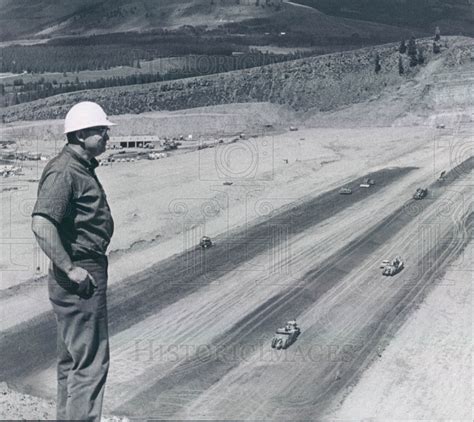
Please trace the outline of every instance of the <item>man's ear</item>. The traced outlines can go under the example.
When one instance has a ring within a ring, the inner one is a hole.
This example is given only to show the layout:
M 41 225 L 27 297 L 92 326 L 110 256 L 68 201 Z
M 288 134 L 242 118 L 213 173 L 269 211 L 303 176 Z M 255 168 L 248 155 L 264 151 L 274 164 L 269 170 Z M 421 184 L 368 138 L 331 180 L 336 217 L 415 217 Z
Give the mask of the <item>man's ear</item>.
M 75 133 L 76 137 L 76 139 L 80 142 L 84 142 L 85 136 L 84 130 L 80 130 Z

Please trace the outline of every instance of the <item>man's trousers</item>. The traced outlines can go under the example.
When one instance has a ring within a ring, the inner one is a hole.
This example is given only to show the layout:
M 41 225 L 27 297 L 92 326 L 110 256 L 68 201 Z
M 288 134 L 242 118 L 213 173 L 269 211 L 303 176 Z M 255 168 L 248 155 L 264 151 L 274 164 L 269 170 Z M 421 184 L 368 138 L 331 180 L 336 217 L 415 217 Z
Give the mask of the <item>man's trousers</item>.
M 76 285 L 68 279 L 64 273 L 54 266 L 50 269 L 49 278 L 49 295 L 57 321 L 57 350 L 58 354 L 57 377 L 57 420 L 77 420 L 100 421 L 102 409 L 102 404 L 109 364 L 109 350 L 107 308 L 106 298 L 108 262 L 106 256 L 74 261 L 74 265 L 85 269 L 93 276 L 98 287 L 90 298 L 80 297 L 76 292 Z

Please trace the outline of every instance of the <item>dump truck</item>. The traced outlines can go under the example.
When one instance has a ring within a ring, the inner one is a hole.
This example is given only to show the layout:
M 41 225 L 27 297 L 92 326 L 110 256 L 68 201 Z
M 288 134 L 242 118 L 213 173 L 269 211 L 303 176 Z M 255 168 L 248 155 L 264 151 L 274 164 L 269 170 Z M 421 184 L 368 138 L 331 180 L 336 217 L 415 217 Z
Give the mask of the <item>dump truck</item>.
M 297 325 L 296 320 L 288 321 L 285 327 L 279 328 L 276 331 L 271 343 L 271 347 L 278 350 L 287 348 L 296 341 L 301 332 L 300 328 Z

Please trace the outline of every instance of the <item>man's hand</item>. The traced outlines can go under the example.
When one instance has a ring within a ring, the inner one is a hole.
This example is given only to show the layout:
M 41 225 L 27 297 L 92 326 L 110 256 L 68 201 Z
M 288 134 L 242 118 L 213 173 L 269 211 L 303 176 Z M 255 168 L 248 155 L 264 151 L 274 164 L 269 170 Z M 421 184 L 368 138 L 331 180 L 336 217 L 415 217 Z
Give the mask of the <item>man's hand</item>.
M 88 271 L 81 267 L 73 267 L 69 272 L 68 270 L 67 275 L 70 280 L 78 284 L 77 293 L 79 296 L 88 298 L 92 296 L 94 292 L 97 287 L 97 284 L 92 275 Z

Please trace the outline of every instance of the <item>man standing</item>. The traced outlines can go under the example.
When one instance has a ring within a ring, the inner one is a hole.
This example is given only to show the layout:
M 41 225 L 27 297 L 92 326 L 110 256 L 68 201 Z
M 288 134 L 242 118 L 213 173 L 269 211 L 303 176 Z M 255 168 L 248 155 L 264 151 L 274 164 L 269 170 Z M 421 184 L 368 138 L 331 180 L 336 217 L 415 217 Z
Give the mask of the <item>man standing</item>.
M 109 365 L 109 349 L 106 295 L 108 262 L 105 254 L 113 232 L 113 221 L 104 191 L 94 171 L 98 164 L 96 157 L 105 151 L 109 128 L 113 125 L 99 105 L 92 102 L 81 102 L 72 107 L 65 118 L 65 132 L 68 142 L 60 153 L 46 165 L 39 184 L 37 201 L 32 213 L 32 229 L 41 248 L 51 261 L 48 280 L 49 297 L 57 320 L 58 379 L 57 420 L 88 420 L 100 421 L 105 384 Z

